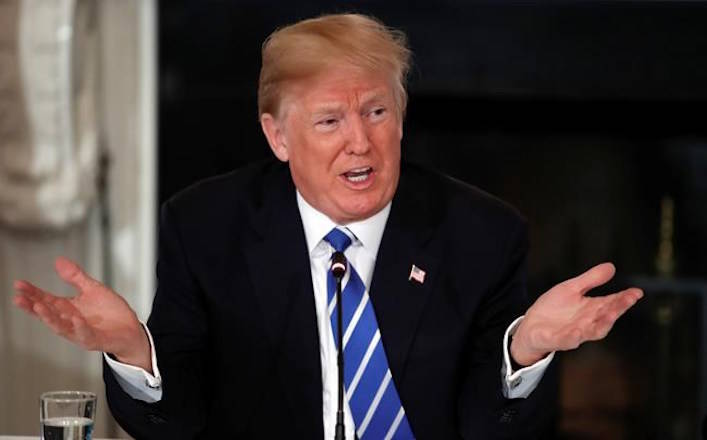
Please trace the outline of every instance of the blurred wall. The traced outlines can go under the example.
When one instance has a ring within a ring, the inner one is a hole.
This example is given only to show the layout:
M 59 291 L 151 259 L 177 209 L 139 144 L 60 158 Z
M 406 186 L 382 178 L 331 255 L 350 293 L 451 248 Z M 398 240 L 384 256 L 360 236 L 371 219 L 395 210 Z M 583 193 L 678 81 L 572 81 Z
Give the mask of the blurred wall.
M 49 0 L 21 1 L 0 2 L 2 21 L 19 25 L 20 8 L 34 7 L 47 18 L 58 8 L 88 12 L 73 28 L 41 29 L 75 40 L 79 32 L 87 32 L 95 43 L 93 52 L 76 47 L 68 61 L 76 86 L 82 65 L 90 62 L 95 68 L 96 80 L 90 95 L 95 104 L 86 116 L 93 119 L 100 159 L 95 162 L 94 178 L 83 184 L 93 187 L 95 195 L 86 214 L 65 225 L 47 224 L 0 224 L 0 282 L 3 300 L 0 304 L 0 413 L 0 434 L 34 435 L 38 433 L 38 397 L 41 392 L 59 389 L 82 389 L 99 393 L 98 415 L 94 435 L 98 437 L 116 437 L 121 435 L 107 408 L 101 376 L 101 356 L 97 353 L 86 353 L 54 335 L 39 322 L 27 316 L 12 306 L 12 280 L 20 278 L 29 280 L 57 294 L 71 295 L 73 290 L 59 281 L 53 270 L 53 259 L 59 255 L 65 255 L 79 262 L 96 278 L 105 282 L 123 295 L 144 320 L 147 316 L 154 288 L 155 150 L 155 106 L 154 102 L 155 46 L 155 2 L 141 0 L 59 1 Z M 34 151 L 33 160 L 46 163 L 50 158 L 44 154 L 59 154 L 58 146 L 52 145 L 50 136 L 44 153 L 37 153 L 31 135 L 24 147 L 15 145 L 6 160 Z M 7 123 L 7 114 L 1 114 L 5 128 L 19 126 L 26 117 L 20 111 L 12 124 Z M 61 113 L 69 114 L 79 106 L 74 100 Z M 49 43 L 39 48 L 50 56 L 55 56 Z M 51 70 L 41 72 L 48 81 L 55 81 Z M 71 152 L 77 147 L 78 137 L 66 147 Z M 29 22 L 25 31 L 31 33 L 38 22 Z M 2 142 L 9 137 L 0 138 L 0 149 L 9 154 Z M 18 82 L 28 80 L 18 71 Z M 34 87 L 46 88 L 49 84 L 41 82 Z M 1 49 L 12 52 L 15 47 L 11 45 Z M 78 125 L 79 114 L 70 124 Z

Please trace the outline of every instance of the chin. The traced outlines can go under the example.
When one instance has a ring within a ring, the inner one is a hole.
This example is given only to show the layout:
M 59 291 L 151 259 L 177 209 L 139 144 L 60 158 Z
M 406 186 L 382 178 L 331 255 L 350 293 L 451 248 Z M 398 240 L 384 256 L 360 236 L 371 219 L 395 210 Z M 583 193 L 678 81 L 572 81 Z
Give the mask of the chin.
M 384 208 L 389 201 L 385 199 L 385 193 L 380 192 L 380 188 L 373 191 L 371 191 L 366 194 L 346 192 L 341 194 L 337 194 L 337 197 L 330 199 L 330 207 L 334 208 L 332 211 L 337 214 L 337 218 L 331 217 L 334 220 L 340 223 L 348 223 L 356 221 L 364 220 L 374 215 Z
M 358 206 L 352 207 L 350 206 L 343 210 L 342 211 L 347 218 L 347 222 L 350 222 L 364 220 L 376 214 L 383 206 L 379 207 L 375 205 L 368 205 L 364 206 Z

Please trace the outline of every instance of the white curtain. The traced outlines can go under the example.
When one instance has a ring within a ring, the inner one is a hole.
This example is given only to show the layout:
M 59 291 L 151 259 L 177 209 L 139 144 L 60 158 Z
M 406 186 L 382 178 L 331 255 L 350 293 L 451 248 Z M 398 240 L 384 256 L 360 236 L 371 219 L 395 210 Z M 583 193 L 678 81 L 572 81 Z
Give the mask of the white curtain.
M 38 396 L 43 391 L 59 389 L 95 390 L 100 396 L 95 437 L 124 437 L 110 416 L 104 397 L 99 353 L 86 353 L 55 336 L 41 324 L 12 306 L 12 280 L 24 278 L 58 294 L 73 294 L 53 273 L 53 259 L 62 254 L 78 261 L 94 276 L 107 282 L 129 301 L 143 319 L 147 316 L 153 292 L 155 201 L 155 110 L 154 97 L 155 47 L 155 2 L 150 0 L 3 0 L 0 4 L 0 294 L 0 434 L 31 435 L 38 434 Z M 106 163 L 104 185 L 98 185 L 102 162 Z

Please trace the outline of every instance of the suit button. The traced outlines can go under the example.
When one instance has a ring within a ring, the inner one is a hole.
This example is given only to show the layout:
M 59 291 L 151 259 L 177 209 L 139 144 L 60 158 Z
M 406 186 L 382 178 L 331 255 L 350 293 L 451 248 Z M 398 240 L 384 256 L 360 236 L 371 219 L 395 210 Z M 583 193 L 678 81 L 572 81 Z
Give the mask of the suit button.
M 166 419 L 156 414 L 149 414 L 148 413 L 147 418 L 151 423 L 156 424 L 161 424 L 166 422 Z
M 510 423 L 512 420 L 516 412 L 516 410 L 511 409 L 507 409 L 502 412 L 500 418 L 499 417 L 499 422 L 504 423 Z

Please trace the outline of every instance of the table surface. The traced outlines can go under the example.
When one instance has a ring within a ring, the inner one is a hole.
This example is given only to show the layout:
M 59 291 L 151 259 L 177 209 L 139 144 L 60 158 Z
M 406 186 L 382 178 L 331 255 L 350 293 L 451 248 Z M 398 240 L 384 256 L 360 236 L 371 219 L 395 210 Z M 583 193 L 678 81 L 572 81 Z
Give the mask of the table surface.
M 40 436 L 16 436 L 0 435 L 0 440 L 38 440 Z M 112 440 L 110 439 L 92 439 L 95 440 Z

